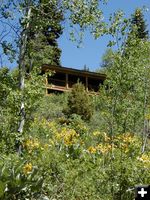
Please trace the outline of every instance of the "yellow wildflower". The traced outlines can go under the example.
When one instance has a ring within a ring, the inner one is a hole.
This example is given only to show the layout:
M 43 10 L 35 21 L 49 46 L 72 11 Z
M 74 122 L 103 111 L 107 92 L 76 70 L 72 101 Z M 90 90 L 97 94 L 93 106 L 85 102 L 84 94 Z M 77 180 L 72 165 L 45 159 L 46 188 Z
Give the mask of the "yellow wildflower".
M 25 147 L 29 150 L 31 150 L 36 149 L 40 147 L 40 144 L 38 140 L 36 139 L 30 139 L 26 140 L 26 142 L 24 144 Z
M 95 148 L 91 146 L 88 148 L 88 150 L 91 154 L 95 154 L 96 152 L 96 148 Z
M 106 141 L 110 141 L 110 136 L 109 138 L 105 132 L 103 133 L 104 135 L 104 140 Z
M 23 168 L 23 173 L 26 175 L 32 171 L 32 167 L 33 168 L 31 163 L 27 163 Z
M 111 149 L 111 145 L 107 144 L 106 145 L 100 144 L 99 143 L 96 147 L 97 150 L 104 154 L 109 152 Z
M 73 145 L 73 141 L 71 141 L 68 139 L 67 141 L 67 138 L 64 142 L 66 146 L 70 146 Z
M 56 135 L 56 140 L 62 141 L 60 140 L 64 141 L 64 144 L 68 146 L 72 145 L 76 143 L 78 136 L 79 138 L 79 133 L 78 135 L 74 129 L 68 129 L 64 127 L 65 128 L 62 128 L 60 133 L 57 132 Z
M 145 115 L 145 119 L 148 120 L 150 120 L 150 114 L 146 114 L 148 115 Z
M 56 139 L 59 140 L 62 138 L 62 134 L 57 132 L 54 134 L 56 135 Z
M 116 142 L 122 142 L 127 143 L 131 143 L 135 141 L 135 139 L 132 133 L 125 133 L 121 135 L 118 135 L 115 139 Z
M 44 148 L 47 149 L 48 149 L 49 145 L 48 144 L 44 144 Z
M 39 148 L 40 144 L 37 139 L 33 141 L 33 147 L 35 148 Z
M 121 144 L 124 151 L 126 154 L 129 150 L 128 145 L 126 144 Z
M 74 144 L 76 141 L 76 137 L 77 139 L 78 135 L 75 130 L 71 129 L 72 130 L 67 131 L 64 137 L 64 141 L 65 145 L 68 145 L 66 146 Z
M 130 143 L 133 141 L 133 136 L 129 133 L 128 133 L 124 135 L 123 138 L 123 142 Z
M 100 132 L 99 131 L 95 131 L 94 130 L 93 135 L 96 136 L 100 135 Z
M 49 143 L 52 145 L 54 145 L 54 141 L 51 139 L 49 139 Z
M 146 168 L 150 169 L 150 157 L 148 155 L 144 155 L 144 153 L 142 156 L 137 158 L 137 160 L 141 161 L 143 164 L 144 168 Z
M 137 158 L 139 161 L 146 162 L 150 162 L 150 159 L 148 155 L 144 155 L 144 153 L 142 156 Z
M 84 143 L 84 141 L 82 140 L 80 140 L 80 145 L 83 145 Z

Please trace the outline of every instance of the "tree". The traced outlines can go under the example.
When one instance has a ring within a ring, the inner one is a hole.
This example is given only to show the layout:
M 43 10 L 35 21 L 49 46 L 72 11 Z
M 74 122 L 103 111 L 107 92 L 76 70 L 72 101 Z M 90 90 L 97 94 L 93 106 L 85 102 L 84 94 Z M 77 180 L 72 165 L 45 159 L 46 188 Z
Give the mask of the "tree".
M 89 96 L 85 90 L 85 88 L 83 84 L 79 82 L 75 84 L 74 85 L 70 94 L 68 98 L 68 105 L 66 111 L 66 113 L 70 115 L 72 114 L 76 114 L 80 115 L 82 119 L 87 120 L 89 120 L 91 117 L 93 113 L 93 109 L 92 102 Z
M 130 50 L 131 52 L 133 47 L 134 49 L 137 45 L 137 50 L 141 39 L 144 43 L 145 42 L 147 41 L 149 37 L 149 33 L 148 30 L 146 30 L 147 27 L 145 19 L 144 21 L 144 16 L 142 12 L 142 9 L 139 8 L 135 10 L 134 14 L 131 15 L 131 18 L 128 19 L 128 28 L 126 27 L 125 29 L 128 31 L 124 32 L 125 38 L 125 39 L 122 44 L 122 54 L 127 58 L 125 59 L 129 59 L 130 55 Z
M 40 66 L 43 64 L 60 65 L 60 61 L 61 51 L 59 47 L 58 46 L 57 39 L 59 38 L 62 33 L 62 26 L 61 22 L 63 21 L 63 16 L 62 11 L 59 6 L 59 0 L 56 1 L 40 0 L 39 1 L 35 8 L 34 6 L 30 24 L 29 37 L 28 35 L 27 53 L 26 57 L 27 61 L 30 60 L 30 71 L 33 66 Z
M 114 56 L 115 52 L 110 48 L 107 48 L 101 59 L 102 60 L 100 64 L 100 67 L 96 69 L 96 72 L 99 73 L 106 73 L 108 69 L 109 70 L 112 66 L 114 61 Z
M 53 36 L 55 40 L 59 36 L 54 34 L 55 30 L 52 25 L 52 20 L 55 16 L 49 7 L 49 2 L 55 7 L 54 5 L 59 5 L 60 11 L 60 15 L 62 12 L 66 13 L 66 17 L 68 20 L 71 26 L 76 28 L 79 27 L 79 32 L 84 32 L 89 26 L 89 30 L 93 33 L 95 37 L 99 36 L 103 30 L 104 23 L 102 20 L 102 12 L 99 6 L 99 1 L 97 0 L 86 1 L 84 0 L 76 1 L 78 0 L 66 0 L 60 1 L 54 0 L 48 1 L 26 0 L 16 1 L 18 0 L 6 1 L 2 1 L 2 5 L 0 10 L 2 15 L 2 19 L 5 19 L 4 23 L 7 24 L 10 29 L 9 34 L 11 38 L 13 36 L 12 31 L 13 30 L 16 37 L 14 37 L 12 45 L 16 47 L 16 53 L 17 51 L 16 60 L 17 64 L 18 62 L 19 72 L 19 81 L 20 79 L 19 85 L 21 98 L 20 109 L 20 119 L 19 123 L 18 130 L 19 135 L 22 135 L 24 131 L 25 119 L 26 114 L 25 113 L 25 107 L 26 103 L 25 92 L 26 76 L 27 66 L 32 66 L 32 62 L 36 62 L 32 60 L 32 55 L 34 55 L 34 50 L 28 48 L 29 43 L 31 34 L 30 29 L 33 26 L 35 28 L 33 32 L 34 37 L 36 38 L 35 31 L 41 31 L 41 36 L 40 33 L 37 37 L 39 40 L 35 43 L 41 43 L 38 41 L 47 41 L 47 46 L 45 49 L 50 46 L 49 44 L 53 45 L 51 41 Z M 41 17 L 44 11 L 47 16 L 52 16 L 52 18 L 46 17 Z M 34 17 L 35 21 L 33 19 L 34 13 L 37 17 Z M 49 31 L 49 27 L 53 27 L 50 29 Z M 55 43 L 54 46 L 58 46 Z M 51 56 L 55 56 L 52 53 Z M 59 29 L 59 25 L 58 27 L 57 31 Z M 52 60 L 52 58 L 48 58 Z
M 107 72 L 107 79 L 105 82 L 107 90 L 104 91 L 104 95 L 101 97 L 107 96 L 107 100 L 102 100 L 105 108 L 109 110 L 108 117 L 104 111 L 106 120 L 110 120 L 107 127 L 108 132 L 112 135 L 119 132 L 121 133 L 129 131 L 138 133 L 142 135 L 142 143 L 146 135 L 144 132 L 145 116 L 148 111 L 149 97 L 150 93 L 149 92 L 149 71 L 150 61 L 149 56 L 150 48 L 150 44 L 148 40 L 144 40 L 136 36 L 137 30 L 130 31 L 130 27 L 132 26 L 130 19 L 122 19 L 122 14 L 119 13 L 119 15 L 117 14 L 111 19 L 113 27 L 111 26 L 110 32 L 114 39 L 111 44 L 117 44 L 118 47 L 114 56 L 114 61 L 112 67 Z M 122 44 L 118 45 L 119 41 Z
M 101 67 L 104 68 L 110 68 L 112 66 L 113 62 L 113 55 L 114 53 L 112 49 L 111 48 L 107 48 L 109 49 L 106 49 L 106 51 L 103 55 L 102 58 L 102 62 Z
M 132 29 L 135 29 L 135 32 L 137 38 L 142 39 L 148 39 L 148 34 L 149 36 L 148 30 L 146 30 L 147 27 L 145 19 L 144 21 L 144 16 L 141 9 L 138 8 L 138 10 L 137 8 L 132 16 L 131 23 L 131 32 L 133 32 L 134 30 Z
M 85 64 L 83 67 L 84 72 L 85 71 L 89 71 L 89 67 Z
M 150 81 L 149 77 L 150 69 L 150 59 L 149 55 L 150 49 L 150 45 L 149 41 L 138 38 L 136 28 L 131 33 L 130 29 L 131 25 L 131 19 L 123 19 L 123 13 L 120 12 L 115 14 L 110 20 L 111 27 L 110 27 L 109 31 L 113 39 L 110 44 L 115 44 L 117 47 L 116 52 L 114 55 L 114 61 L 112 67 L 107 72 L 107 78 L 105 82 L 100 94 L 101 104 L 101 114 L 105 122 L 105 131 L 110 134 L 111 142 L 111 162 L 110 160 L 112 179 L 112 189 L 111 187 L 112 195 L 112 199 L 122 199 L 122 195 L 123 191 L 127 191 L 126 185 L 127 181 L 123 179 L 123 174 L 125 170 L 123 163 L 124 158 L 122 155 L 122 146 L 119 142 L 120 148 L 120 171 L 120 175 L 115 175 L 116 171 L 116 164 L 114 164 L 115 144 L 115 139 L 116 135 L 120 133 L 121 136 L 124 132 L 126 136 L 129 132 L 130 133 L 141 135 L 140 140 L 142 152 L 144 152 L 144 143 L 146 143 L 147 134 L 144 129 L 146 129 L 145 123 L 143 123 L 145 120 L 145 115 L 148 111 L 149 86 Z M 119 186 L 118 192 L 118 197 L 116 197 L 115 191 L 113 183 L 114 183 L 115 177 L 120 177 L 118 182 Z M 128 37 L 130 33 L 130 38 Z

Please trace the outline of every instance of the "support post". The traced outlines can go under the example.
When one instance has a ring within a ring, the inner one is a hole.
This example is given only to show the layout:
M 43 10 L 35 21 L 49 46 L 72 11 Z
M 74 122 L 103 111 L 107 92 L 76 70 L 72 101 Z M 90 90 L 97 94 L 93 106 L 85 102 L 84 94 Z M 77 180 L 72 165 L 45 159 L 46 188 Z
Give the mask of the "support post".
M 66 74 L 66 82 L 65 86 L 66 84 L 66 89 L 70 88 L 68 86 L 68 74 Z
M 48 83 L 48 76 L 47 74 L 45 80 L 45 85 L 46 91 L 45 92 L 47 96 L 48 92 L 47 90 L 49 89 L 47 89 Z
M 88 93 L 88 77 L 86 75 L 85 79 L 86 77 L 86 90 Z

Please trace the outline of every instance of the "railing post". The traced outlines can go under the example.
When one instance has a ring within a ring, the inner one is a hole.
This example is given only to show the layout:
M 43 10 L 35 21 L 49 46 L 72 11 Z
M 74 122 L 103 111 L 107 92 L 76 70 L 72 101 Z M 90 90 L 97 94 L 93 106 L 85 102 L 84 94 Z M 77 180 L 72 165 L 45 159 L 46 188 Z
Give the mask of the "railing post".
M 45 92 L 47 96 L 48 93 L 48 88 L 47 90 L 48 82 L 48 76 L 47 74 L 45 80 L 46 92 Z
M 86 90 L 88 93 L 88 77 L 86 75 L 85 79 L 86 77 Z
M 68 89 L 68 74 L 66 74 L 66 81 L 65 86 L 66 84 L 66 89 Z

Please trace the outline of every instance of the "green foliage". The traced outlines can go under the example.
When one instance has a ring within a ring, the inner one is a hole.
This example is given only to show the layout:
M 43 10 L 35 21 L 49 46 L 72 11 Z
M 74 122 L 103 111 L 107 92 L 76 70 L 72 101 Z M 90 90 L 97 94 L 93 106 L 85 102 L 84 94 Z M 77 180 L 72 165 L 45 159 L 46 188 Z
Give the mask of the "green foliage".
M 131 49 L 136 47 L 135 46 L 137 45 L 137 49 L 140 41 L 141 40 L 145 41 L 148 40 L 149 36 L 149 34 L 147 30 L 146 29 L 147 27 L 145 19 L 144 21 L 144 16 L 141 9 L 136 9 L 134 14 L 132 16 L 130 20 L 128 33 L 127 36 L 124 47 L 124 53 L 128 58 L 128 54 L 130 54 Z
M 107 69 L 108 71 L 109 69 L 113 64 L 114 60 L 113 60 L 115 52 L 115 51 L 112 50 L 112 48 L 107 48 L 101 59 L 102 59 L 102 62 L 100 64 L 100 68 L 96 69 L 96 72 L 99 73 L 106 73 Z
M 7 56 L 8 56 L 9 61 L 12 63 L 15 59 L 16 53 L 15 49 L 14 49 L 12 44 L 11 43 L 4 40 L 4 41 L 1 42 L 2 50 L 3 48 L 3 53 Z
M 114 51 L 113 53 L 112 49 L 108 48 L 102 58 L 102 63 L 101 67 L 105 67 L 108 68 L 112 66 L 113 64 L 113 57 Z
M 11 91 L 12 90 L 16 89 L 17 87 L 17 75 L 16 77 L 12 75 L 14 74 L 10 73 L 9 69 L 6 67 L 2 67 L 4 68 L 0 68 L 0 81 L 1 79 L 0 86 L 0 106 L 4 106 L 5 108 L 6 104 L 7 97 Z
M 44 0 L 18 1 L 14 0 L 12 1 L 9 0 L 1 2 L 0 14 L 1 22 L 1 26 L 4 27 L 1 32 L 1 38 L 0 47 L 5 53 L 10 55 L 10 58 L 14 58 L 15 55 L 17 60 L 19 60 L 19 55 L 18 53 L 20 48 L 23 44 L 25 53 L 24 55 L 26 59 L 26 65 L 30 71 L 34 66 L 39 66 L 44 63 L 58 65 L 60 65 L 60 59 L 61 51 L 57 44 L 57 40 L 63 32 L 62 23 L 64 20 L 69 23 L 71 28 L 70 39 L 73 40 L 77 40 L 79 44 L 82 42 L 83 37 L 83 33 L 88 28 L 95 38 L 97 38 L 106 32 L 105 22 L 103 20 L 103 14 L 101 8 L 100 3 L 106 3 L 107 0 L 98 1 L 98 0 L 87 1 L 83 0 L 78 1 L 66 0 L 61 1 L 57 0 L 50 0 L 52 1 Z M 10 40 L 9 42 L 6 47 L 6 42 L 5 36 L 9 36 Z M 23 43 L 23 36 L 25 32 L 26 36 L 26 41 L 24 45 Z M 30 15 L 27 14 L 30 9 Z M 79 33 L 75 30 L 79 30 Z M 6 30 L 7 34 L 4 34 Z
M 119 13 L 121 12 L 115 14 L 113 18 L 111 18 L 111 25 L 113 25 L 113 30 L 111 27 L 110 32 L 114 39 L 115 40 L 111 42 L 117 45 L 118 48 L 116 52 L 113 56 L 114 61 L 112 66 L 107 72 L 107 79 L 104 86 L 101 91 L 101 108 L 103 108 L 102 114 L 105 121 L 106 132 L 113 136 L 116 132 L 121 133 L 128 131 L 131 132 L 135 132 L 143 135 L 143 139 L 147 134 L 145 131 L 145 114 L 148 110 L 149 100 L 149 80 L 150 82 L 149 69 L 150 62 L 149 58 L 150 46 L 148 41 L 144 41 L 136 37 L 136 31 L 131 33 L 129 28 L 131 25 L 129 20 L 123 20 L 123 13 Z M 130 32 L 130 40 L 127 38 Z M 126 45 L 126 41 L 128 41 L 128 45 Z
M 58 46 L 57 40 L 60 36 L 62 33 L 62 26 L 61 22 L 63 21 L 63 15 L 59 5 L 59 1 L 51 1 L 43 0 L 36 4 L 36 5 L 32 11 L 32 17 L 30 23 L 30 31 L 28 35 L 27 50 L 28 48 L 27 57 L 27 62 L 30 58 L 30 63 L 32 63 L 32 66 L 40 66 L 45 63 L 47 64 L 56 65 L 60 65 L 60 59 L 61 51 L 59 47 Z
M 117 12 L 111 17 L 110 26 L 108 32 L 112 35 L 114 40 L 109 43 L 111 45 L 116 44 L 117 48 L 116 52 L 113 56 L 112 66 L 107 71 L 107 79 L 101 88 L 100 94 L 95 97 L 90 97 L 86 92 L 84 86 L 80 83 L 75 84 L 70 94 L 56 95 L 49 97 L 44 97 L 44 77 L 38 76 L 36 70 L 29 74 L 25 74 L 25 88 L 21 91 L 17 89 L 18 79 L 18 70 L 12 72 L 5 68 L 0 69 L 0 135 L 0 199 L 5 200 L 16 200 L 38 199 L 75 200 L 130 200 L 134 198 L 134 192 L 133 188 L 137 185 L 149 184 L 150 176 L 150 152 L 148 134 L 149 134 L 150 106 L 150 60 L 149 56 L 150 48 L 150 44 L 148 40 L 142 40 L 136 37 L 136 32 L 131 32 L 132 36 L 129 41 L 130 45 L 125 45 L 130 31 L 130 20 L 124 19 L 122 12 Z M 92 14 L 100 14 L 96 9 L 99 1 L 70 1 L 65 4 L 72 12 L 72 21 L 76 18 L 79 23 L 83 29 L 88 22 L 93 26 L 97 22 L 96 18 L 92 18 Z M 22 135 L 18 134 L 17 130 L 20 117 L 20 105 L 23 99 L 25 104 L 26 120 Z M 22 146 L 22 150 L 21 155 L 15 152 L 15 143 L 19 140 Z M 67 103 L 68 119 L 62 112 Z M 93 116 L 93 110 L 92 101 L 93 99 L 95 111 Z
M 68 104 L 67 108 L 65 112 L 69 115 L 73 114 L 77 114 L 81 116 L 81 118 L 85 120 L 89 120 L 91 117 L 93 113 L 93 107 L 92 102 L 89 96 L 85 90 L 85 88 L 83 84 L 79 82 L 75 84 L 74 85 L 70 94 L 68 98 Z
M 141 9 L 136 9 L 133 15 L 132 14 L 131 27 L 131 32 L 134 31 L 135 31 L 136 37 L 140 39 L 148 39 L 148 34 L 149 36 L 148 30 L 146 30 L 147 26 L 145 20 L 144 21 L 144 16 Z
M 77 133 L 79 133 L 80 136 L 85 134 L 86 133 L 88 128 L 87 129 L 87 125 L 83 119 L 81 118 L 82 116 L 76 114 L 72 114 L 69 119 L 66 119 L 63 124 L 65 125 L 66 124 L 70 129 L 74 129 Z M 59 124 L 62 120 L 61 118 L 59 121 Z
M 20 90 L 18 88 L 18 71 L 19 70 L 15 69 L 11 71 L 7 68 L 1 68 L 0 71 L 0 77 L 1 81 L 0 86 L 0 93 L 1 97 L 0 102 L 0 106 L 1 110 L 0 115 L 0 140 L 3 145 L 1 145 L 0 150 L 1 151 L 14 151 L 15 149 L 15 141 L 22 138 L 24 136 L 19 135 L 17 132 L 18 126 L 18 122 L 20 118 L 20 110 L 19 105 L 21 102 L 22 98 L 22 94 Z M 37 72 L 33 71 L 30 75 L 26 77 L 26 87 L 23 94 L 23 98 L 25 99 L 26 109 L 26 122 L 25 129 L 29 130 L 28 129 L 32 118 L 31 113 L 38 107 L 40 100 L 44 95 L 44 90 L 45 78 L 41 76 L 41 77 L 37 76 Z
M 1 156 L 0 166 L 1 168 L 0 173 L 0 177 L 1 181 L 0 184 L 1 188 L 0 193 L 0 199 L 11 200 L 20 199 L 24 199 L 28 198 L 30 199 L 33 197 L 38 197 L 40 196 L 40 192 L 38 192 L 40 189 L 42 185 L 41 186 L 42 183 L 39 177 L 38 175 L 37 177 L 37 170 L 35 169 L 33 169 L 32 173 L 28 174 L 28 177 L 25 173 L 25 167 L 27 171 L 27 164 L 24 162 L 27 162 L 18 156 L 19 155 L 13 154 L 9 154 L 9 156 L 5 155 L 4 154 L 2 158 Z M 30 164 L 28 167 L 29 172 L 30 171 L 29 168 Z
M 63 5 L 66 10 L 68 10 L 67 15 L 69 14 L 70 25 L 72 28 L 78 26 L 80 31 L 78 35 L 78 33 L 76 33 L 76 28 L 74 32 L 74 29 L 73 29 L 70 34 L 71 36 L 71 40 L 76 41 L 78 41 L 79 45 L 82 41 L 83 37 L 83 31 L 87 29 L 88 28 L 95 38 L 97 38 L 103 34 L 104 34 L 105 30 L 105 23 L 103 20 L 103 14 L 101 9 L 100 8 L 100 2 L 97 0 L 88 1 L 80 0 L 81 1 L 75 0 L 76 1 L 69 0 L 71 1 L 64 0 Z M 102 0 L 102 3 L 106 3 L 108 1 L 106 0 Z
M 148 183 L 149 179 L 149 169 L 150 165 L 149 156 L 149 150 L 143 154 L 139 154 L 141 143 L 140 137 L 129 133 L 117 135 L 113 138 L 114 145 L 112 147 L 112 140 L 105 132 L 96 130 L 91 132 L 87 129 L 84 129 L 84 134 L 79 134 L 68 125 L 59 124 L 54 121 L 50 122 L 43 118 L 35 118 L 31 126 L 30 131 L 25 136 L 23 143 L 24 151 L 21 157 L 15 154 L 2 155 L 0 159 L 0 176 L 2 181 L 0 183 L 0 195 L 1 199 L 30 199 L 34 198 L 39 199 L 46 198 L 50 199 L 53 197 L 56 199 L 69 199 L 74 200 L 78 198 L 90 200 L 113 199 L 119 200 L 121 198 L 128 200 L 134 197 L 134 190 L 129 190 L 137 184 Z M 113 151 L 113 160 L 111 156 Z
M 47 119 L 47 120 L 51 120 L 63 117 L 64 116 L 63 109 L 66 107 L 67 103 L 68 94 L 66 93 L 62 93 L 64 94 L 52 94 L 48 96 L 44 96 L 40 101 L 40 103 L 38 107 L 36 107 L 35 112 L 34 112 L 36 116 L 43 117 Z
M 133 47 L 129 49 L 126 55 L 122 55 L 119 51 L 116 55 L 114 59 L 114 64 L 107 74 L 108 78 L 106 84 L 107 90 L 104 91 L 104 94 L 101 90 L 102 95 L 102 99 L 101 104 L 105 107 L 107 111 L 104 111 L 104 116 L 108 122 L 108 127 L 110 127 L 110 134 L 113 128 L 113 132 L 120 131 L 118 132 L 131 131 L 141 132 L 143 120 L 143 111 L 144 113 L 147 106 L 144 104 L 145 100 L 148 104 L 148 95 L 149 97 L 148 86 L 149 79 L 148 77 L 149 71 L 149 67 L 144 67 L 149 65 L 148 53 L 149 51 L 149 44 L 143 44 L 142 41 L 136 49 Z
M 15 70 L 12 72 L 10 72 L 8 68 L 4 67 L 6 68 L 0 68 L 0 81 L 1 79 L 0 86 L 0 108 L 1 112 L 0 113 L 0 140 L 3 145 L 1 145 L 0 150 L 1 151 L 7 151 L 7 147 L 13 150 L 14 150 L 14 143 L 13 143 L 15 135 L 15 131 L 17 130 L 17 122 L 19 109 L 18 104 L 20 96 L 17 90 L 18 82 L 17 77 L 17 73 Z

